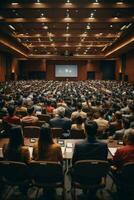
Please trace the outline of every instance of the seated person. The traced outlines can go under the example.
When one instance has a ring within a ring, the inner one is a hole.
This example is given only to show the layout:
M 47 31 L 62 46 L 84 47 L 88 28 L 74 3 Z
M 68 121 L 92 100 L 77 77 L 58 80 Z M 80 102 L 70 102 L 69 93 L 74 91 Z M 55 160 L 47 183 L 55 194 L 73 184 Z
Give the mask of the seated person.
M 79 115 L 85 120 L 87 116 L 87 113 L 83 112 L 82 109 L 82 105 L 79 101 L 79 104 L 78 102 L 76 106 L 77 110 L 77 111 L 72 112 L 71 119 L 74 123 L 75 121 L 78 115 L 79 117 Z
M 22 99 L 18 100 L 17 104 L 16 111 L 16 112 L 20 113 L 18 112 L 26 114 L 27 112 L 27 108 L 23 106 L 23 100 Z
M 113 139 L 118 140 L 123 140 L 123 136 L 124 136 L 126 130 L 130 128 L 130 123 L 129 119 L 125 118 L 123 118 L 122 121 L 122 127 L 123 125 L 122 129 L 115 131 L 115 134 L 113 135 Z
M 85 130 L 87 135 L 87 139 L 82 142 L 76 144 L 75 147 L 72 161 L 74 165 L 74 163 L 79 160 L 106 160 L 107 158 L 108 152 L 108 148 L 106 143 L 101 142 L 96 139 L 97 129 L 98 127 L 96 122 L 94 121 L 90 121 L 86 120 L 85 123 Z
M 22 130 L 21 126 L 13 126 L 10 131 L 10 134 L 9 143 L 4 145 L 3 148 L 3 152 L 4 158 L 5 160 L 16 161 L 28 163 L 30 162 L 30 155 L 29 150 L 28 148 L 24 146 L 24 140 L 22 132 Z
M 122 129 L 123 127 L 123 121 L 121 112 L 117 111 L 116 110 L 113 121 L 111 123 L 110 121 L 109 128 L 110 134 L 112 135 L 117 131 Z
M 29 107 L 27 110 L 28 115 L 22 118 L 22 122 L 27 123 L 34 123 L 38 121 L 38 117 L 36 116 L 35 115 L 34 111 L 34 107 Z
M 80 116 L 81 115 L 77 116 L 75 121 L 77 122 L 74 124 L 72 124 L 71 129 L 72 130 L 83 130 L 85 134 L 85 128 L 82 117 Z
M 0 119 L 1 119 L 8 114 L 7 112 L 7 108 L 5 106 L 5 101 L 2 99 L 0 99 Z
M 105 132 L 108 128 L 109 126 L 109 122 L 107 120 L 106 121 L 104 117 L 105 111 L 104 110 L 100 110 L 98 113 L 98 118 L 93 120 L 97 123 L 98 127 L 98 132 L 101 133 Z
M 55 110 L 56 116 L 54 118 L 50 120 L 50 126 L 53 128 L 62 128 L 66 133 L 66 131 L 71 129 L 71 120 L 65 117 L 64 118 L 65 112 L 65 108 L 63 107 L 59 107 Z
M 52 105 L 50 100 L 47 100 L 46 112 L 49 113 L 53 113 L 54 107 Z
M 132 128 L 131 128 L 125 131 L 124 141 L 125 145 L 125 146 L 118 148 L 113 158 L 113 160 L 114 164 L 118 171 L 119 170 L 120 170 L 123 165 L 124 164 L 128 162 L 134 162 L 134 129 Z
M 13 106 L 9 106 L 7 110 L 8 111 L 8 115 L 4 117 L 3 118 L 3 124 L 5 122 L 11 124 L 19 124 L 20 122 L 20 118 L 19 117 L 15 115 L 15 107 Z
M 59 144 L 55 143 L 54 142 L 52 138 L 52 135 L 51 130 L 49 124 L 45 123 L 46 124 L 42 125 L 40 132 L 39 141 L 38 139 L 38 144 L 34 146 L 33 153 L 33 159 L 35 160 L 39 160 L 50 161 L 61 162 L 62 164 L 63 160 L 62 155 L 61 148 Z

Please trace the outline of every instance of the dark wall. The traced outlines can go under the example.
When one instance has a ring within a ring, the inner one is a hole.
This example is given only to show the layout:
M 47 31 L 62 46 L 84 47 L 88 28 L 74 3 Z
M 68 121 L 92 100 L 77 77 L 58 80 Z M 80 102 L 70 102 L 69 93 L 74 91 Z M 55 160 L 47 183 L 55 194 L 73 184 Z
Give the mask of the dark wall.
M 25 60 L 19 61 L 18 68 L 19 68 L 18 72 L 19 70 L 19 79 L 45 79 L 46 69 L 46 61 L 42 59 L 38 60 Z
M 11 54 L 7 53 L 0 52 L 0 81 L 11 80 L 12 69 L 11 69 L 13 57 Z
M 108 61 L 110 60 L 106 61 L 108 60 L 103 60 L 101 61 L 100 62 L 100 66 L 102 73 L 102 79 L 105 80 L 114 80 L 115 78 L 115 69 L 116 65 L 115 61 L 110 61 L 112 60 Z

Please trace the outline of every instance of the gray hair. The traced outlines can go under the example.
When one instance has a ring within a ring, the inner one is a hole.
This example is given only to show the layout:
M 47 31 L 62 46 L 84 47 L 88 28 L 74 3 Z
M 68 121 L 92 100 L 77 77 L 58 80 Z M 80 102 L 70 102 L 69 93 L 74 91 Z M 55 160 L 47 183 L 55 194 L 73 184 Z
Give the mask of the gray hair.
M 56 109 L 56 114 L 62 117 L 64 117 L 65 112 L 65 108 L 61 106 Z

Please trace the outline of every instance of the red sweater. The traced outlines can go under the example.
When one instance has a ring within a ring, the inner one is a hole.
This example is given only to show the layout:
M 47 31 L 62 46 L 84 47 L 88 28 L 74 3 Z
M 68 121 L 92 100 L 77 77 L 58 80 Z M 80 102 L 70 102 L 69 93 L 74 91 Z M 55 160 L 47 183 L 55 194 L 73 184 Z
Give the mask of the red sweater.
M 128 162 L 134 162 L 134 145 L 128 145 L 124 146 L 120 148 L 118 148 L 113 158 L 113 160 L 116 166 L 117 165 L 119 167 L 120 167 L 124 164 Z

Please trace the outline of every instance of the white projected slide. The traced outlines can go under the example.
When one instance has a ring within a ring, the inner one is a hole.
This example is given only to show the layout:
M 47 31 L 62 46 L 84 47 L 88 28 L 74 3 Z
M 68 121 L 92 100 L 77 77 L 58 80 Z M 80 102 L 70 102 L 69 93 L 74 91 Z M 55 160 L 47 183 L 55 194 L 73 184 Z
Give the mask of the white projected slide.
M 78 75 L 77 69 L 77 65 L 55 65 L 55 77 L 77 77 Z

